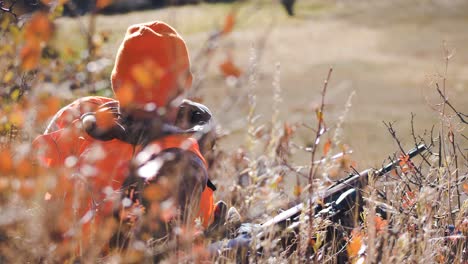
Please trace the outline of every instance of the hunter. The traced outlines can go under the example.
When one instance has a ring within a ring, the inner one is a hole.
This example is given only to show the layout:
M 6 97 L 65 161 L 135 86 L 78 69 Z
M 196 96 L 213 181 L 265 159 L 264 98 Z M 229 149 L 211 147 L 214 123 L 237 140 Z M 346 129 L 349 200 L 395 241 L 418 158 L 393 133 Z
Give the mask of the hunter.
M 36 138 L 33 144 L 37 150 L 39 163 L 58 172 L 58 179 L 49 189 L 51 207 L 59 208 L 60 219 L 54 224 L 54 232 L 62 239 L 72 236 L 83 241 L 91 241 L 94 231 L 107 223 L 109 217 L 121 222 L 143 218 L 145 225 L 142 229 L 155 236 L 164 236 L 170 221 L 177 219 L 186 224 L 199 223 L 207 229 L 225 208 L 225 203 L 214 204 L 213 191 L 217 188 L 208 180 L 207 165 L 198 143 L 209 129 L 211 114 L 206 106 L 183 99 L 184 94 L 192 85 L 189 56 L 185 42 L 175 30 L 165 23 L 157 21 L 130 26 L 118 51 L 111 77 L 111 84 L 116 99 L 97 96 L 83 97 L 62 108 L 54 117 L 43 134 Z

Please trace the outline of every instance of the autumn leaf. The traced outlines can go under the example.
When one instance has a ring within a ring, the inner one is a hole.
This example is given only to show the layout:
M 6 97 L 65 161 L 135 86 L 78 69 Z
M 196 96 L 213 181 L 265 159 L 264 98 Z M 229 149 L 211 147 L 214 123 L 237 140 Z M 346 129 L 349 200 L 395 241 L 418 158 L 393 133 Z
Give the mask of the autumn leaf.
M 347 246 L 347 252 L 350 259 L 352 259 L 358 257 L 359 253 L 360 250 L 363 245 L 363 240 L 362 242 L 363 237 L 362 233 L 360 231 L 354 230 L 353 230 L 352 234 Z
M 328 139 L 324 145 L 323 151 L 323 155 L 326 156 L 328 153 L 331 147 L 332 143 L 331 139 Z
M 12 80 L 14 76 L 14 72 L 13 71 L 9 71 L 4 75 L 3 80 L 4 83 L 8 83 Z
M 11 152 L 7 149 L 3 149 L 5 150 L 0 150 L 0 173 L 4 175 L 10 173 L 13 169 L 13 165 L 12 156 Z
M 463 185 L 463 189 L 466 194 L 468 194 L 468 182 L 465 182 Z
M 20 53 L 21 63 L 21 68 L 26 71 L 32 70 L 35 69 L 39 61 L 41 53 L 41 50 L 39 46 L 31 45 L 26 45 L 21 49 Z
M 102 9 L 108 6 L 112 3 L 112 0 L 97 0 L 96 3 L 96 9 Z
M 374 218 L 375 226 L 377 233 L 379 233 L 383 232 L 388 225 L 388 221 L 379 216 L 375 216 Z
M 36 12 L 32 17 L 30 21 L 26 24 L 24 32 L 24 38 L 29 45 L 36 45 L 39 47 L 42 43 L 50 40 L 52 36 L 53 30 L 53 23 L 49 19 L 46 13 L 42 12 Z
M 33 168 L 32 163 L 30 160 L 25 158 L 26 159 L 23 159 L 16 164 L 16 167 L 15 172 L 18 177 L 23 178 L 30 176 L 32 176 L 33 172 Z
M 294 188 L 294 195 L 296 196 L 300 196 L 302 192 L 302 187 L 300 185 L 296 185 Z
M 20 52 L 21 64 L 21 68 L 26 71 L 31 70 L 36 68 L 40 58 L 43 44 L 51 39 L 53 31 L 53 25 L 47 16 L 47 14 L 42 12 L 37 12 L 32 16 L 31 20 L 27 23 L 25 27 L 23 36 L 25 40 L 25 44 Z
M 232 32 L 233 28 L 235 24 L 235 12 L 233 11 L 226 16 L 225 21 L 222 32 L 222 34 L 227 34 L 231 32 Z
M 232 76 L 237 78 L 241 76 L 242 72 L 241 69 L 236 66 L 233 62 L 231 58 L 229 58 L 219 65 L 221 71 L 224 75 L 226 77 Z
M 405 209 L 407 209 L 413 206 L 416 202 L 416 193 L 411 191 L 407 191 L 402 198 L 403 200 L 402 207 Z
M 316 109 L 316 115 L 317 119 L 319 122 L 323 122 L 323 112 L 320 111 L 320 109 Z
M 399 158 L 399 165 L 403 173 L 406 173 L 414 170 L 414 167 L 409 157 L 409 155 L 405 154 L 401 154 Z

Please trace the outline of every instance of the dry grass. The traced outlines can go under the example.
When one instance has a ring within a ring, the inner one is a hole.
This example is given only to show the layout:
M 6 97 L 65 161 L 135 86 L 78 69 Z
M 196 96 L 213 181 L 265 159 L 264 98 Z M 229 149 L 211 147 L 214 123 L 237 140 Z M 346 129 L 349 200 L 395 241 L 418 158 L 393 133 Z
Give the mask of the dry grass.
M 61 242 L 53 232 L 58 213 L 48 211 L 43 191 L 58 177 L 56 172 L 36 170 L 22 164 L 24 151 L 57 106 L 96 88 L 96 82 L 106 89 L 99 93 L 110 94 L 107 80 L 110 67 L 92 74 L 84 70 L 88 61 L 113 56 L 128 25 L 158 18 L 170 23 L 186 38 L 199 86 L 195 95 L 211 108 L 224 136 L 219 141 L 211 177 L 218 186 L 217 197 L 238 208 L 245 221 L 260 223 L 282 208 L 302 200 L 347 174 L 353 168 L 379 167 L 386 158 L 400 159 L 401 149 L 409 149 L 422 139 L 432 144 L 432 154 L 415 160 L 414 165 L 402 161 L 399 168 L 385 177 L 385 181 L 372 182 L 362 190 L 366 202 L 362 214 L 354 215 L 355 229 L 345 225 L 329 226 L 329 222 L 316 219 L 310 226 L 305 217 L 311 212 L 304 211 L 298 231 L 299 249 L 288 255 L 271 240 L 264 241 L 265 255 L 250 260 L 267 263 L 304 261 L 339 262 L 339 255 L 348 255 L 353 263 L 363 259 L 388 263 L 460 263 L 466 260 L 466 238 L 468 230 L 466 126 L 443 101 L 436 90 L 436 82 L 459 112 L 467 114 L 468 67 L 465 62 L 468 56 L 465 3 L 443 1 L 393 1 L 374 3 L 370 1 L 316 1 L 298 0 L 297 17 L 288 19 L 279 5 L 270 5 L 268 1 L 250 1 L 238 6 L 222 4 L 177 7 L 109 16 L 97 16 L 96 33 L 109 32 L 109 41 L 102 43 L 93 58 L 75 56 L 44 60 L 38 72 L 23 74 L 15 60 L 15 52 L 1 54 L 3 66 L 15 74 L 8 82 L 2 77 L 8 88 L 2 93 L 1 149 L 17 154 L 10 160 L 4 152 L 0 152 L 0 210 L 0 261 L 60 261 Z M 104 258 L 95 247 L 78 253 L 69 246 L 69 260 L 81 255 L 84 261 L 123 262 L 152 261 L 151 246 L 154 241 L 134 238 L 130 250 L 116 250 Z M 86 43 L 76 19 L 62 18 L 56 20 L 57 34 L 54 44 L 59 50 L 72 49 L 81 52 Z M 176 239 L 169 241 L 169 262 L 188 262 L 205 258 L 205 250 L 192 243 L 191 233 L 173 234 Z M 226 13 L 238 7 L 238 23 L 232 33 L 213 42 L 217 47 L 213 55 L 202 50 L 209 34 L 222 26 Z M 233 53 L 234 62 L 246 73 L 231 85 L 218 70 L 227 53 Z M 353 155 L 317 166 L 309 178 L 312 146 L 316 161 L 347 148 L 353 150 Z M 116 230 L 113 221 L 94 234 L 105 244 L 106 238 Z M 328 227 L 344 237 L 324 240 L 325 245 L 315 248 Z M 327 71 L 332 65 L 333 71 L 322 106 L 320 94 Z M 376 216 L 376 205 L 386 205 L 390 214 L 384 222 Z M 18 84 L 25 93 L 21 102 L 12 95 Z M 20 126 L 22 137 L 11 135 L 11 123 Z M 392 138 L 382 121 L 389 122 L 397 134 Z M 323 135 L 314 130 L 322 120 L 327 129 Z M 86 30 L 89 17 L 82 17 L 80 26 Z M 70 82 L 78 83 L 80 89 L 69 91 Z M 219 258 L 219 262 L 233 262 L 232 258 Z M 12 45 L 6 37 L 1 44 Z M 323 106 L 323 116 L 315 112 Z M 310 242 L 309 234 L 314 234 L 315 242 Z M 445 61 L 454 49 L 456 54 Z M 5 169 L 10 161 L 14 168 Z M 53 210 L 68 210 L 59 206 Z M 427 134 L 434 127 L 434 135 Z

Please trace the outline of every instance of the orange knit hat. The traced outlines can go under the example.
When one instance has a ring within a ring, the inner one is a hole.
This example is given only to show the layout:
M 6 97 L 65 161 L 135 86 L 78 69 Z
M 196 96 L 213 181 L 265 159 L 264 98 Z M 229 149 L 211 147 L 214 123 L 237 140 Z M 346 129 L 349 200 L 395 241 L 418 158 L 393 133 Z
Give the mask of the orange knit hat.
M 170 26 L 162 22 L 151 22 L 133 25 L 129 27 L 122 43 L 117 53 L 115 65 L 111 77 L 112 87 L 117 99 L 123 107 L 139 107 L 144 106 L 149 103 L 155 103 L 157 107 L 164 106 L 172 99 L 184 90 L 190 88 L 192 81 L 188 51 L 184 41 L 178 33 Z

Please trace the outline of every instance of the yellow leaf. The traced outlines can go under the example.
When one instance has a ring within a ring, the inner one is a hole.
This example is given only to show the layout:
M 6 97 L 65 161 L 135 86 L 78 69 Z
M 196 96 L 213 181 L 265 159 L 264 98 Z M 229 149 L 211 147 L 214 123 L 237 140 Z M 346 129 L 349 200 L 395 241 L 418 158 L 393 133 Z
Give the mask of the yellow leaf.
M 323 122 L 323 113 L 319 110 L 321 109 L 317 109 L 316 111 L 316 115 L 319 122 Z
M 20 89 L 16 89 L 12 91 L 10 95 L 10 97 L 13 101 L 17 101 L 19 99 L 20 95 L 21 94 Z
M 15 111 L 9 114 L 9 120 L 12 125 L 21 126 L 24 122 L 24 115 L 22 111 Z
M 300 185 L 296 185 L 294 188 L 294 195 L 296 196 L 300 196 L 302 192 L 302 187 Z
M 12 16 L 2 16 L 2 21 L 0 25 L 0 27 L 3 31 L 7 31 L 6 30 L 9 26 L 11 21 L 10 18 Z
M 98 9 L 102 9 L 108 6 L 112 3 L 112 0 L 97 0 L 96 3 L 96 8 Z
M 9 82 L 13 79 L 14 75 L 13 71 L 8 71 L 4 76 L 3 81 L 4 83 L 8 83 Z

